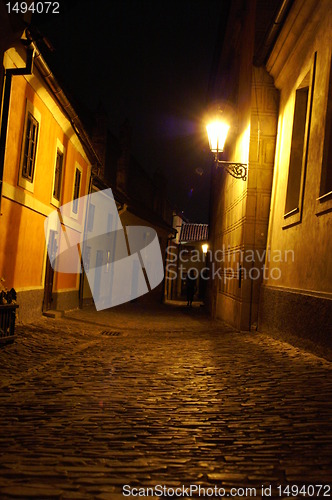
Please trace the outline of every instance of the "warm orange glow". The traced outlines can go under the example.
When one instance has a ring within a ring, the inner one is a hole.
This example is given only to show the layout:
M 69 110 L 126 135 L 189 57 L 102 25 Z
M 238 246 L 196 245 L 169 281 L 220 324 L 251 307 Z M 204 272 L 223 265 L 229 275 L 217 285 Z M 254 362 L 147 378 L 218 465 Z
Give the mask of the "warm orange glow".
M 208 249 L 208 244 L 202 244 L 202 248 L 203 254 L 206 254 Z
M 225 143 L 229 129 L 230 128 L 228 124 L 222 121 L 217 119 L 206 126 L 209 142 L 210 149 L 214 153 L 222 152 L 224 148 Z

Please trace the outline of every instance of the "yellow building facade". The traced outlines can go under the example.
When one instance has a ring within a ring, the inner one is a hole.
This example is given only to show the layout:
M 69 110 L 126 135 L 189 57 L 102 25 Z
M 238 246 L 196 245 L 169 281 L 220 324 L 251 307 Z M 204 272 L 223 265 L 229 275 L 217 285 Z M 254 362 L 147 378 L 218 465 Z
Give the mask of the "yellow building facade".
M 69 309 L 78 305 L 78 297 L 80 274 L 52 273 L 47 252 L 44 230 L 44 223 L 47 216 L 62 205 L 69 202 L 73 202 L 72 224 L 74 228 L 79 214 L 80 207 L 75 200 L 88 193 L 92 160 L 88 156 L 86 148 L 68 114 L 59 101 L 54 92 L 55 79 L 46 64 L 36 46 L 31 42 L 30 48 L 33 53 L 33 68 L 29 74 L 13 74 L 11 83 L 9 101 L 3 94 L 2 107 L 2 117 L 3 121 L 7 105 L 8 113 L 1 190 L 0 243 L 0 276 L 4 278 L 7 289 L 15 288 L 19 305 L 19 320 L 28 321 L 47 309 Z M 3 64 L 5 72 L 3 87 L 5 88 L 7 75 L 16 68 L 26 68 L 28 50 L 19 40 L 4 53 Z M 49 80 L 45 81 L 45 72 L 49 70 Z M 56 245 L 56 236 L 52 244 Z

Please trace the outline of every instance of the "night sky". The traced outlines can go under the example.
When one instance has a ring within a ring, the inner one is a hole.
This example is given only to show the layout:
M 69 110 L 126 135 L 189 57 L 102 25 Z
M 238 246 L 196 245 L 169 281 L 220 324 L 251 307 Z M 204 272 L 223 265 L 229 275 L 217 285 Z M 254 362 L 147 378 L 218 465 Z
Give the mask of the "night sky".
M 223 6 L 223 0 L 180 0 L 174 1 L 140 0 L 93 0 L 64 2 L 60 0 L 60 15 L 33 16 L 33 21 L 54 46 L 52 70 L 69 91 L 91 111 L 96 110 L 101 102 L 107 112 L 110 131 L 118 137 L 121 124 L 128 118 L 132 127 L 132 153 L 147 172 L 162 171 L 167 178 L 168 197 L 191 222 L 208 222 L 208 199 L 211 163 L 205 131 L 202 120 L 206 105 L 207 89 Z

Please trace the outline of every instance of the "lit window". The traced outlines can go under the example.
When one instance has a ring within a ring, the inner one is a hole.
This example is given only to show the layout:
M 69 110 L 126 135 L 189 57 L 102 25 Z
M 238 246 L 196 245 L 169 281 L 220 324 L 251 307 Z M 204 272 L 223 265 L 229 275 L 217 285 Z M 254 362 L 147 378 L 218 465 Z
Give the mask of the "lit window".
M 111 263 L 111 252 L 109 251 L 107 251 L 106 256 L 106 267 L 105 272 L 109 272 Z

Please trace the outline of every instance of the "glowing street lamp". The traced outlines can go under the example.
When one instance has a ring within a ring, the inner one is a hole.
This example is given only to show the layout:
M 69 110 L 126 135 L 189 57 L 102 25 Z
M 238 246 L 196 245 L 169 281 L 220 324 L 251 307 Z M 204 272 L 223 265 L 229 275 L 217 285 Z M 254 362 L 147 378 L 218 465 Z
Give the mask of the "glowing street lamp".
M 230 126 L 226 123 L 218 119 L 206 125 L 208 135 L 210 150 L 215 153 L 223 152 L 224 146 Z
M 224 147 L 230 127 L 230 125 L 223 119 L 223 115 L 220 109 L 217 114 L 206 126 L 209 142 L 210 149 L 214 156 L 215 165 L 218 167 L 223 167 L 229 174 L 238 179 L 246 180 L 247 176 L 247 164 L 219 160 L 219 153 L 223 152 Z
M 207 243 L 203 243 L 202 245 L 203 261 L 204 263 L 206 260 L 206 258 L 208 250 L 208 245 Z

